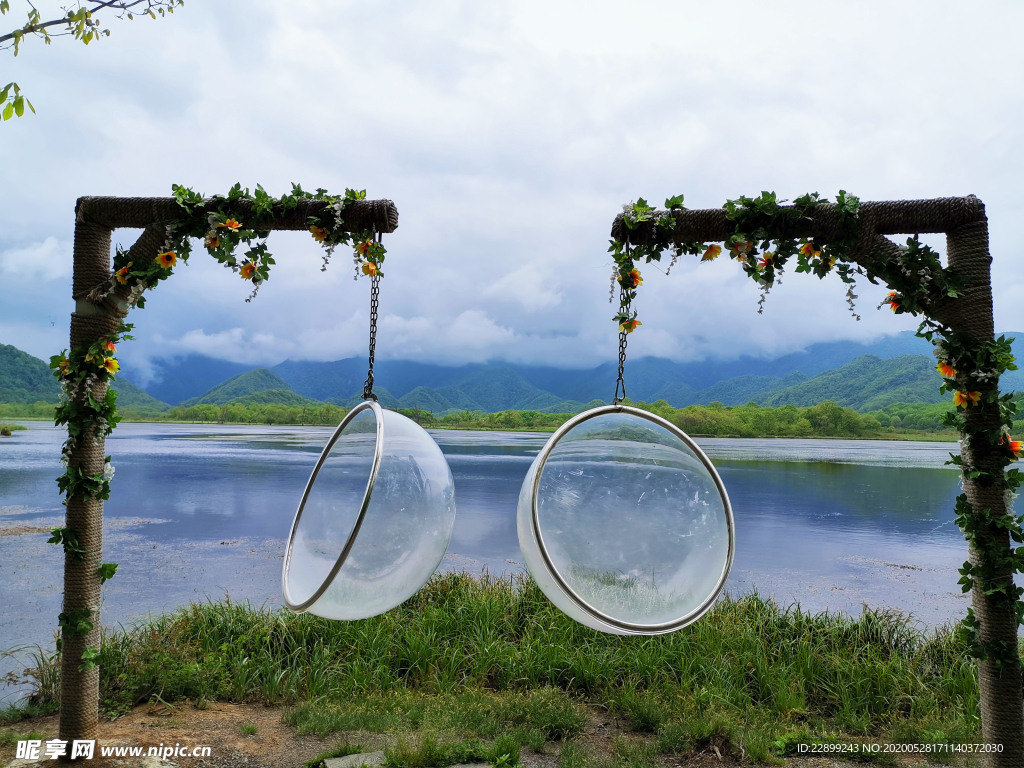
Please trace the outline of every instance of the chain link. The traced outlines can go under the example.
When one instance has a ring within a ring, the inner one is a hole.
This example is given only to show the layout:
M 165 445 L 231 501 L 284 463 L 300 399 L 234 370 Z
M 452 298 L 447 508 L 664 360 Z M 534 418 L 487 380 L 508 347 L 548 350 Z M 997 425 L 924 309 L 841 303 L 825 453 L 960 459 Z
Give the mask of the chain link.
M 626 396 L 626 389 L 623 376 L 626 357 L 627 339 L 627 333 L 620 329 L 619 338 L 618 369 L 618 374 L 613 402 L 613 405 L 618 405 Z M 620 302 L 626 299 L 627 290 L 624 288 L 620 290 Z M 625 312 L 629 312 L 631 302 L 627 301 L 624 306 Z
M 616 386 L 612 405 L 618 405 L 626 396 L 626 388 L 623 376 L 626 357 L 627 339 L 627 332 L 620 327 L 619 338 L 618 375 L 616 382 Z M 631 307 L 631 299 L 629 299 L 629 292 L 631 291 L 623 286 L 620 289 L 620 309 L 628 318 Z M 628 243 L 626 246 L 626 252 L 627 258 L 630 254 L 630 249 Z
M 377 396 L 373 393 L 375 349 L 379 301 L 379 289 L 380 275 L 374 274 L 371 278 L 370 328 L 369 349 L 369 358 L 368 375 L 364 384 L 362 396 L 363 400 L 371 399 L 377 401 Z M 377 242 L 382 243 L 382 234 L 377 232 Z

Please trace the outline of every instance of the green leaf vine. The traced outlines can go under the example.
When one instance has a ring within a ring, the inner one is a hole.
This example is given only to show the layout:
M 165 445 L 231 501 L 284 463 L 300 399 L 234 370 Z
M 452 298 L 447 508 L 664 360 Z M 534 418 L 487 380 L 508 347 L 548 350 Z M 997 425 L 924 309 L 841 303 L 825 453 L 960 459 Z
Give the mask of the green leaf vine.
M 313 239 L 324 247 L 323 271 L 338 245 L 352 245 L 355 276 L 380 277 L 386 252 L 373 231 L 356 232 L 345 228 L 344 209 L 353 201 L 365 198 L 365 190 L 346 189 L 344 195 L 334 195 L 321 188 L 310 194 L 294 183 L 291 192 L 274 199 L 258 184 L 253 194 L 236 183 L 227 194 L 208 198 L 182 185 L 171 185 L 181 216 L 167 224 L 165 244 L 155 257 L 136 261 L 128 250 L 117 247 L 112 277 L 90 294 L 90 300 L 101 301 L 120 287 L 126 287 L 128 307 L 145 307 L 144 293 L 169 277 L 179 260 L 186 264 L 195 240 L 200 240 L 209 255 L 254 286 L 247 302 L 253 299 L 275 263 L 266 243 L 271 230 L 254 227 L 252 221 L 265 222 L 296 208 L 301 201 L 320 201 L 325 204 L 318 216 L 310 216 L 306 222 Z M 102 473 L 89 474 L 71 463 L 73 449 L 84 440 L 98 441 L 112 433 L 118 422 L 115 391 L 108 386 L 102 398 L 95 395 L 98 387 L 113 380 L 121 365 L 114 356 L 118 344 L 131 339 L 132 325 L 121 322 L 115 332 L 90 344 L 72 348 L 50 358 L 50 367 L 61 385 L 61 394 L 54 413 L 55 426 L 67 425 L 68 437 L 62 447 L 63 472 L 56 480 L 65 505 L 74 497 L 108 500 L 114 470 L 107 455 Z M 73 528 L 52 528 L 49 542 L 61 545 L 74 562 L 82 562 L 87 554 Z M 62 632 L 85 635 L 93 629 L 89 609 L 62 612 L 58 618 Z M 105 562 L 95 572 L 103 584 L 115 575 L 118 564 Z M 99 652 L 89 647 L 83 652 L 81 670 L 93 669 Z M 244 245 L 244 254 L 235 254 Z
M 724 209 L 732 230 L 722 244 L 682 241 L 676 237 L 676 211 L 684 210 L 682 194 L 665 200 L 665 210 L 656 210 L 642 198 L 624 209 L 622 222 L 628 234 L 646 225 L 643 238 L 612 239 L 609 249 L 614 261 L 611 300 L 616 282 L 620 284 L 620 309 L 613 318 L 622 333 L 632 333 L 641 324 L 632 305 L 642 281 L 636 262 L 660 261 L 666 252 L 673 254 L 666 275 L 684 253 L 701 257 L 701 261 L 713 261 L 725 252 L 740 263 L 745 273 L 761 287 L 758 312 L 762 314 L 765 297 L 795 258 L 796 272 L 814 274 L 820 279 L 834 272 L 847 286 L 847 303 L 857 320 L 854 289 L 857 274 L 874 284 L 883 283 L 892 290 L 883 301 L 894 313 L 923 317 L 917 335 L 932 342 L 943 379 L 940 392 L 952 392 L 954 409 L 945 416 L 945 423 L 959 431 L 961 442 L 1001 470 L 997 473 L 966 465 L 961 456 L 951 454 L 950 463 L 959 466 L 965 479 L 989 486 L 999 481 L 1010 499 L 1024 481 L 1024 473 L 1008 467 L 1024 456 L 1024 441 L 1014 441 L 1010 434 L 1016 414 L 1012 393 L 1000 394 L 997 384 L 1001 374 L 1016 367 L 1009 338 L 983 341 L 944 325 L 936 316 L 938 303 L 961 296 L 965 279 L 954 270 L 943 267 L 938 254 L 913 235 L 896 252 L 859 254 L 858 262 L 850 256 L 858 236 L 860 200 L 842 189 L 834 202 L 837 234 L 828 239 L 801 236 L 822 198 L 816 193 L 804 194 L 785 207 L 773 191 L 726 201 Z M 1006 547 L 1006 539 L 1024 545 L 1024 517 L 972 508 L 965 493 L 956 498 L 956 523 L 980 557 L 977 565 L 965 561 L 959 582 L 965 593 L 975 587 L 1013 611 L 1019 624 L 1024 624 L 1024 589 L 1013 584 L 1013 573 L 1024 573 L 1024 547 Z M 959 629 L 974 658 L 991 661 L 1000 672 L 1019 663 L 1017 648 L 1011 644 L 981 640 L 979 620 L 970 608 Z
M 46 542 L 61 545 L 66 555 L 71 556 L 74 561 L 81 562 L 84 558 L 86 551 L 79 544 L 77 533 L 71 527 L 55 527 L 50 530 L 51 538 Z

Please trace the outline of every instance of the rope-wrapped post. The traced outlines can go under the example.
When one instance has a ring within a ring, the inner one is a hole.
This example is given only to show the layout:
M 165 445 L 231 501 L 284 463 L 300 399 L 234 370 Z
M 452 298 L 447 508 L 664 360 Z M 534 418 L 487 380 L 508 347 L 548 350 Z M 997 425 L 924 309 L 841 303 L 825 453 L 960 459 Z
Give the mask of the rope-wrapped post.
M 103 501 L 84 494 L 77 494 L 66 500 L 66 526 L 73 531 L 84 554 L 65 553 L 63 612 L 66 616 L 87 610 L 92 629 L 84 635 L 63 628 L 61 634 L 60 738 L 70 743 L 75 739 L 95 739 L 98 721 L 99 668 L 80 670 L 83 650 L 100 646 L 100 614 Z M 70 337 L 71 348 L 87 346 L 116 331 L 120 318 L 114 313 L 82 300 L 94 287 L 109 279 L 111 228 L 79 217 L 75 231 L 73 285 L 76 310 L 72 315 Z M 86 476 L 104 472 L 105 439 L 83 434 L 69 450 L 68 468 L 80 468 Z M 92 387 L 91 395 L 101 402 L 106 394 L 107 382 L 99 382 Z M 83 402 L 90 394 L 83 389 L 76 397 Z
M 869 202 L 860 204 L 856 244 L 849 254 L 853 261 L 865 267 L 882 259 L 894 264 L 901 249 L 884 235 L 923 233 L 945 233 L 947 237 L 947 268 L 965 281 L 959 297 L 939 299 L 929 310 L 929 315 L 956 334 L 964 334 L 983 344 L 994 341 L 994 329 L 987 219 L 983 202 L 973 196 L 924 200 Z M 1024 679 L 1018 650 L 1017 619 L 1013 603 L 998 593 L 987 594 L 977 578 L 972 586 L 972 608 L 979 625 L 978 640 L 983 647 L 1007 649 L 1000 660 L 984 659 L 978 665 L 983 741 L 1000 749 L 981 756 L 990 768 L 1024 768 Z M 994 376 L 975 386 L 980 394 L 979 405 L 966 408 L 960 446 L 964 466 L 963 489 L 975 519 L 994 521 L 980 526 L 976 537 L 1004 563 L 989 576 L 997 583 L 1013 586 L 1009 532 L 995 523 L 1012 514 L 1005 482 L 1004 464 L 999 447 L 968 435 L 999 434 L 1002 424 L 998 402 L 988 402 L 990 396 L 998 395 L 998 378 Z M 657 211 L 654 217 L 673 216 L 674 226 L 658 228 L 651 219 L 629 230 L 621 213 L 615 218 L 610 235 L 622 243 L 641 245 L 724 241 L 732 231 L 724 209 Z M 837 208 L 832 204 L 818 204 L 809 220 L 800 222 L 791 235 L 827 241 L 839 234 Z M 973 541 L 968 549 L 971 566 L 979 567 L 984 557 Z
M 1018 650 L 1017 619 L 1013 604 L 1000 594 L 986 595 L 976 580 L 972 593 L 972 609 L 980 624 L 979 639 L 984 645 L 1000 644 L 1012 651 L 1012 659 L 1000 670 L 992 659 L 979 661 L 979 698 L 982 722 L 982 736 L 985 743 L 1002 745 L 1002 752 L 989 755 L 989 765 L 1001 768 L 1024 766 L 1024 738 L 1022 680 Z M 983 342 L 994 340 L 994 328 L 987 221 L 983 207 L 979 219 L 947 232 L 948 265 L 965 278 L 965 290 L 961 297 L 944 307 L 943 319 L 954 331 L 968 334 Z M 964 472 L 963 490 L 975 516 L 987 509 L 992 520 L 1003 518 L 1010 513 L 1002 466 L 997 451 L 980 441 L 961 439 L 961 456 L 965 466 L 984 473 L 976 479 Z M 998 393 L 998 382 L 996 378 L 980 385 L 982 406 L 965 409 L 969 433 L 984 430 L 998 432 L 1001 426 L 998 403 L 987 403 L 988 395 Z M 980 529 L 977 535 L 1008 555 L 1012 548 L 1007 530 L 988 525 Z M 1014 573 L 1007 564 L 994 577 L 1012 585 Z M 971 544 L 969 556 L 972 565 L 978 566 L 982 560 L 978 548 Z
M 111 233 L 120 227 L 145 229 L 131 249 L 132 260 L 154 260 L 166 240 L 167 226 L 183 214 L 175 198 L 135 198 L 83 197 L 77 201 L 74 251 L 73 296 L 77 305 L 71 321 L 70 348 L 86 347 L 115 333 L 129 311 L 128 290 L 119 285 L 111 292 L 104 289 L 111 281 Z M 80 492 L 67 499 L 66 527 L 75 533 L 81 554 L 69 552 L 65 554 L 63 616 L 86 616 L 92 627 L 85 635 L 62 627 L 59 738 L 68 742 L 96 738 L 99 706 L 99 667 L 84 668 L 82 655 L 86 648 L 99 648 L 101 635 L 100 615 L 103 502 Z M 348 231 L 394 232 L 398 225 L 398 212 L 391 200 L 352 200 L 345 206 L 343 223 Z M 323 212 L 325 202 L 304 199 L 291 209 L 275 208 L 272 214 L 252 219 L 251 226 L 263 230 L 307 230 L 309 217 Z M 69 469 L 80 469 L 86 477 L 104 473 L 105 439 L 85 433 L 70 446 L 67 455 Z M 104 381 L 93 385 L 90 392 L 96 401 L 103 402 L 108 385 Z M 235 206 L 241 213 L 251 209 L 251 203 L 239 200 Z M 83 401 L 90 395 L 83 389 L 74 396 Z

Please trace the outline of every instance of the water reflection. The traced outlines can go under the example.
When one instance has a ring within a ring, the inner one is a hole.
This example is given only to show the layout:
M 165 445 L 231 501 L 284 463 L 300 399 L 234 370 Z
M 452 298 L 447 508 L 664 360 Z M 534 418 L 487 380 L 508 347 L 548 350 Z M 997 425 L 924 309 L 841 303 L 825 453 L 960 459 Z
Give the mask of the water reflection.
M 699 441 L 715 462 L 728 489 L 736 513 L 737 556 L 727 590 L 735 593 L 756 588 L 785 602 L 798 601 L 808 608 L 859 611 L 862 603 L 911 610 L 929 625 L 961 617 L 967 607 L 958 589 L 956 570 L 965 557 L 965 543 L 951 519 L 959 475 L 942 464 L 956 445 L 822 440 L 708 440 Z M 125 424 L 106 443 L 117 468 L 112 497 L 106 505 L 105 561 L 122 563 L 118 576 L 104 588 L 104 622 L 110 624 L 191 601 L 224 596 L 280 604 L 280 559 L 294 512 L 309 474 L 332 430 L 321 428 Z M 5 574 L 0 602 L 0 647 L 48 641 L 60 601 L 61 558 L 44 533 L 2 534 L 18 527 L 40 530 L 62 523 L 63 511 L 55 487 L 63 431 L 32 422 L 30 430 L 0 441 L 0 557 Z M 543 434 L 434 431 L 456 480 L 456 525 L 443 568 L 487 568 L 496 573 L 521 569 L 515 517 L 519 488 L 532 460 L 549 437 Z

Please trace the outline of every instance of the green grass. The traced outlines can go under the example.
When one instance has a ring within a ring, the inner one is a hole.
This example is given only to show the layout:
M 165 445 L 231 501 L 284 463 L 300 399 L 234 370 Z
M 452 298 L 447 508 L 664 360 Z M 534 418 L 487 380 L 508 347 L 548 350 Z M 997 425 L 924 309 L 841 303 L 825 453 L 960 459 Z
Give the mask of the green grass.
M 243 735 L 250 736 L 255 735 L 259 732 L 259 728 L 254 724 L 249 724 L 247 723 L 240 726 L 240 730 Z
M 961 640 L 947 628 L 923 635 L 898 614 L 871 611 L 857 617 L 780 608 L 756 595 L 722 601 L 699 622 L 673 634 L 654 637 L 621 637 L 601 634 L 577 624 L 554 608 L 530 580 L 472 579 L 463 573 L 434 577 L 416 596 L 387 614 L 362 621 L 336 622 L 226 602 L 198 604 L 104 638 L 100 656 L 102 708 L 117 713 L 158 694 L 165 700 L 220 700 L 291 705 L 286 717 L 299 733 L 329 734 L 356 731 L 404 734 L 412 740 L 389 759 L 396 768 L 423 768 L 439 757 L 410 752 L 470 741 L 485 750 L 502 737 L 538 750 L 553 741 L 563 741 L 562 761 L 570 768 L 588 760 L 613 760 L 618 768 L 640 768 L 651 755 L 628 740 L 610 756 L 594 757 L 571 744 L 582 736 L 590 715 L 587 705 L 600 705 L 639 735 L 650 734 L 648 747 L 661 754 L 683 754 L 709 746 L 760 761 L 773 761 L 795 732 L 805 739 L 837 738 L 929 743 L 977 741 L 979 726 L 977 669 Z M 54 658 L 36 665 L 36 707 L 52 706 L 58 694 Z
M 6 730 L 0 733 L 0 746 L 15 746 L 19 740 L 44 740 L 50 737 L 38 731 L 34 731 L 24 734 L 20 734 L 12 730 Z
M 518 739 L 512 734 L 503 734 L 494 740 L 489 746 L 479 739 L 445 740 L 433 735 L 428 735 L 415 744 L 406 739 L 402 739 L 393 747 L 384 749 L 386 768 L 439 768 L 460 763 L 487 762 L 499 768 L 513 768 L 520 764 L 521 751 Z
M 322 768 L 325 760 L 333 758 L 350 756 L 349 755 L 361 753 L 363 749 L 361 745 L 353 745 L 346 741 L 337 746 L 333 749 L 320 754 L 305 763 L 306 768 Z

